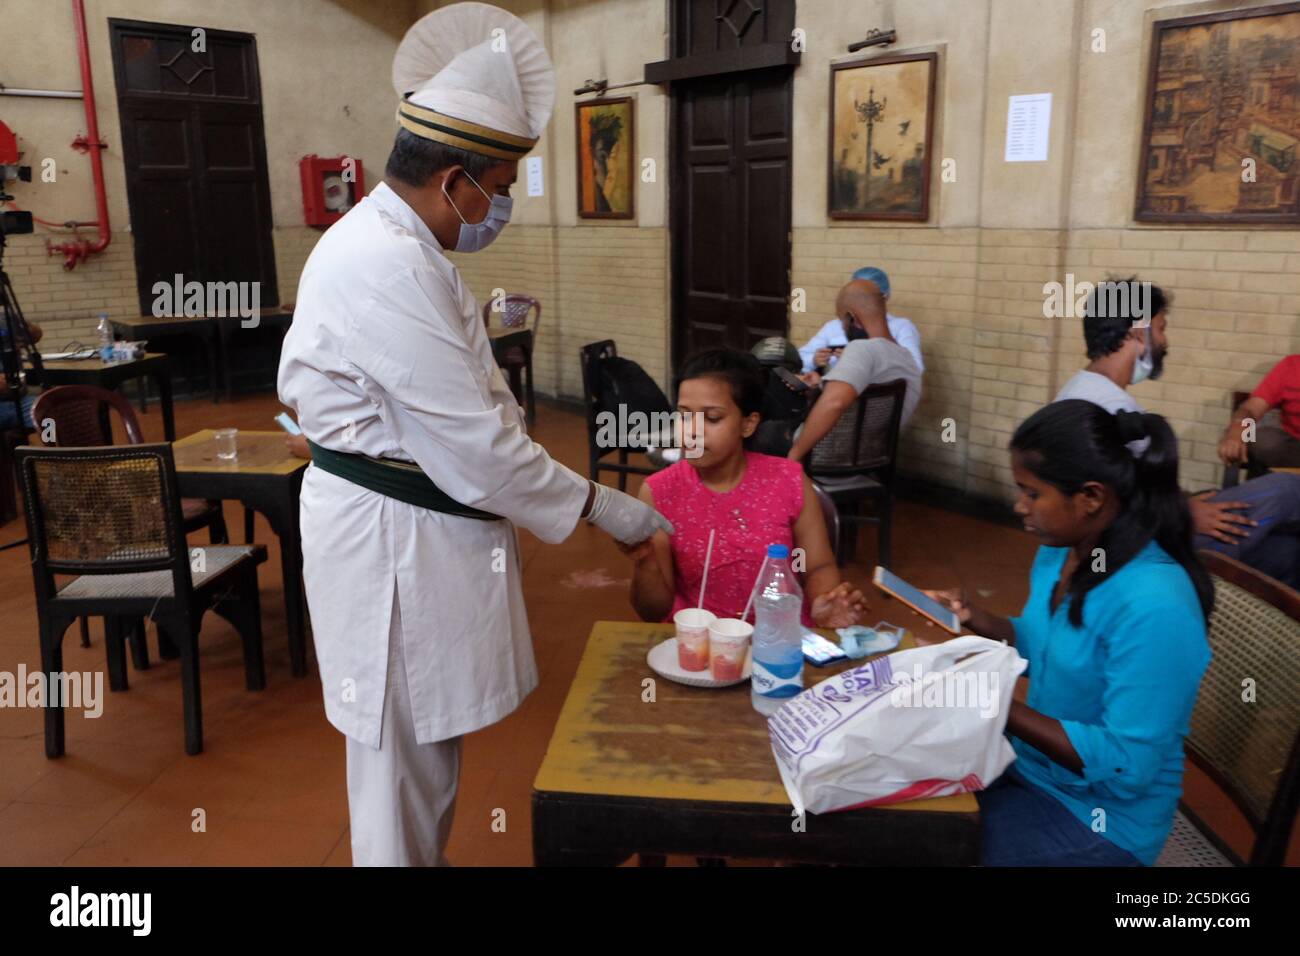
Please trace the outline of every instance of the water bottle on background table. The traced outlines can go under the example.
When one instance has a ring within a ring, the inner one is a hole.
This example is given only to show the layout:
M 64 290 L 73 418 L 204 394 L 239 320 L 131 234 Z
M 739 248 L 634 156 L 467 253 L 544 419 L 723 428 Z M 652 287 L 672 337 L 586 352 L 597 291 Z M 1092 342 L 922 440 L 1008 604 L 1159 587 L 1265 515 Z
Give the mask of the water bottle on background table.
M 107 362 L 111 361 L 113 357 L 113 332 L 107 312 L 99 312 L 98 317 L 97 330 L 98 342 L 98 353 L 102 361 Z

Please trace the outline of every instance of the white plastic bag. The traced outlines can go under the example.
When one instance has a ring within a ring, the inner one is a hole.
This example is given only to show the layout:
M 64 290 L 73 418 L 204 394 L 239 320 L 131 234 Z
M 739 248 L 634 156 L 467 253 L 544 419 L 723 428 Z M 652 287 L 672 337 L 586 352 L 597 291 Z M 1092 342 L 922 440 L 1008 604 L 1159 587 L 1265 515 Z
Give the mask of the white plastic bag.
M 899 651 L 835 675 L 796 696 L 769 718 L 769 733 L 781 777 L 796 812 L 822 812 L 979 790 L 989 786 L 1015 758 L 1014 752 L 1003 734 L 1016 679 L 1028 665 L 1009 645 L 978 636 L 964 636 L 938 644 Z

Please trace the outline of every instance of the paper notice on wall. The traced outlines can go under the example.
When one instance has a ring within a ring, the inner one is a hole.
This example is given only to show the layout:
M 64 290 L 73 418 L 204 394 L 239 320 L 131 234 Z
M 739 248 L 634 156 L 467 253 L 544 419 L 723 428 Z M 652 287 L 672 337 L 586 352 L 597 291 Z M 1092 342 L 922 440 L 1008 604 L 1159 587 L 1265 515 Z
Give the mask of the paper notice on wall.
M 1009 162 L 1047 162 L 1051 115 L 1052 93 L 1015 95 L 1009 97 L 1005 154 L 1004 161 Z
M 528 157 L 526 163 L 527 196 L 540 196 L 544 195 L 542 157 Z

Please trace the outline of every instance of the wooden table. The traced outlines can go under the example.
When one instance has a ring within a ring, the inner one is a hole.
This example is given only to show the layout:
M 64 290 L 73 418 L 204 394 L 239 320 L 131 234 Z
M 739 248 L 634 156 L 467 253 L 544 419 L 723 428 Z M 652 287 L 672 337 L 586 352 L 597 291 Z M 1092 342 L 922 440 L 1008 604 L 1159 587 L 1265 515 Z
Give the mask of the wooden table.
M 90 385 L 114 391 L 125 381 L 147 377 L 153 379 L 158 390 L 163 419 L 165 441 L 174 441 L 175 434 L 170 363 L 167 355 L 160 353 L 146 353 L 143 358 L 126 361 L 105 363 L 100 358 L 42 360 L 43 376 L 40 384 L 44 387 L 67 385 Z
M 214 316 L 210 318 L 216 330 L 220 349 L 223 384 L 227 402 L 233 401 L 231 335 L 238 330 L 251 330 L 266 327 L 287 331 L 293 317 L 294 307 L 291 303 L 282 306 L 259 310 L 256 325 L 245 325 L 246 320 L 237 315 L 221 316 Z
M 180 492 L 183 496 L 207 499 L 236 499 L 264 515 L 280 539 L 281 561 L 292 672 L 296 677 L 307 674 L 305 594 L 302 581 L 302 558 L 299 525 L 299 497 L 302 478 L 309 461 L 293 456 L 286 447 L 283 432 L 239 430 L 237 437 L 238 458 L 228 461 L 217 458 L 213 430 L 205 429 L 174 443 L 174 457 Z
M 175 334 L 195 335 L 203 348 L 208 367 L 213 403 L 217 401 L 217 345 L 215 328 L 208 316 L 163 316 L 143 315 L 136 317 L 109 319 L 114 333 L 129 341 L 147 341 L 151 336 Z
M 979 820 L 975 798 L 968 794 L 806 817 L 804 832 L 794 832 L 791 804 L 779 777 L 764 717 L 752 709 L 748 683 L 716 691 L 689 687 L 656 676 L 645 661 L 647 650 L 674 632 L 671 624 L 600 622 L 595 625 L 534 784 L 533 803 L 534 860 L 537 865 L 617 864 L 637 852 L 865 864 L 974 865 L 978 860 Z M 852 661 L 820 668 L 805 665 L 808 687 L 858 662 Z M 653 679 L 654 702 L 645 701 L 646 679 Z
M 233 400 L 231 334 L 237 329 L 253 329 L 267 326 L 285 330 L 292 321 L 294 306 L 290 303 L 258 310 L 256 325 L 244 325 L 249 321 L 238 315 L 214 316 L 145 316 L 110 320 L 115 333 L 133 341 L 146 340 L 150 335 L 187 334 L 196 336 L 203 346 L 208 366 L 213 403 L 218 401 L 218 367 L 220 371 L 223 391 L 228 402 Z

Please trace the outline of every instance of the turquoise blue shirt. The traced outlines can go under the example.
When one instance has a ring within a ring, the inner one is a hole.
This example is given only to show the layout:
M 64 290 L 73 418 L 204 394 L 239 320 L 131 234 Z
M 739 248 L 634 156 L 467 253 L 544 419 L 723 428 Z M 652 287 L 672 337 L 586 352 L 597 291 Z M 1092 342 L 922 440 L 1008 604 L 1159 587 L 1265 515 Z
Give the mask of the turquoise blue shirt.
M 1195 589 L 1184 569 L 1153 541 L 1086 595 L 1081 629 L 1068 623 L 1068 595 L 1052 614 L 1050 600 L 1070 549 L 1040 546 L 1030 573 L 1030 595 L 1020 617 L 1013 618 L 1018 652 L 1029 662 L 1028 706 L 1060 722 L 1084 765 L 1082 778 L 1015 737 L 1016 770 L 1029 782 L 1049 792 L 1084 823 L 1150 866 L 1159 855 L 1170 829 L 1181 790 L 1184 765 L 1183 743 L 1200 682 L 1211 657 L 1203 617 Z

